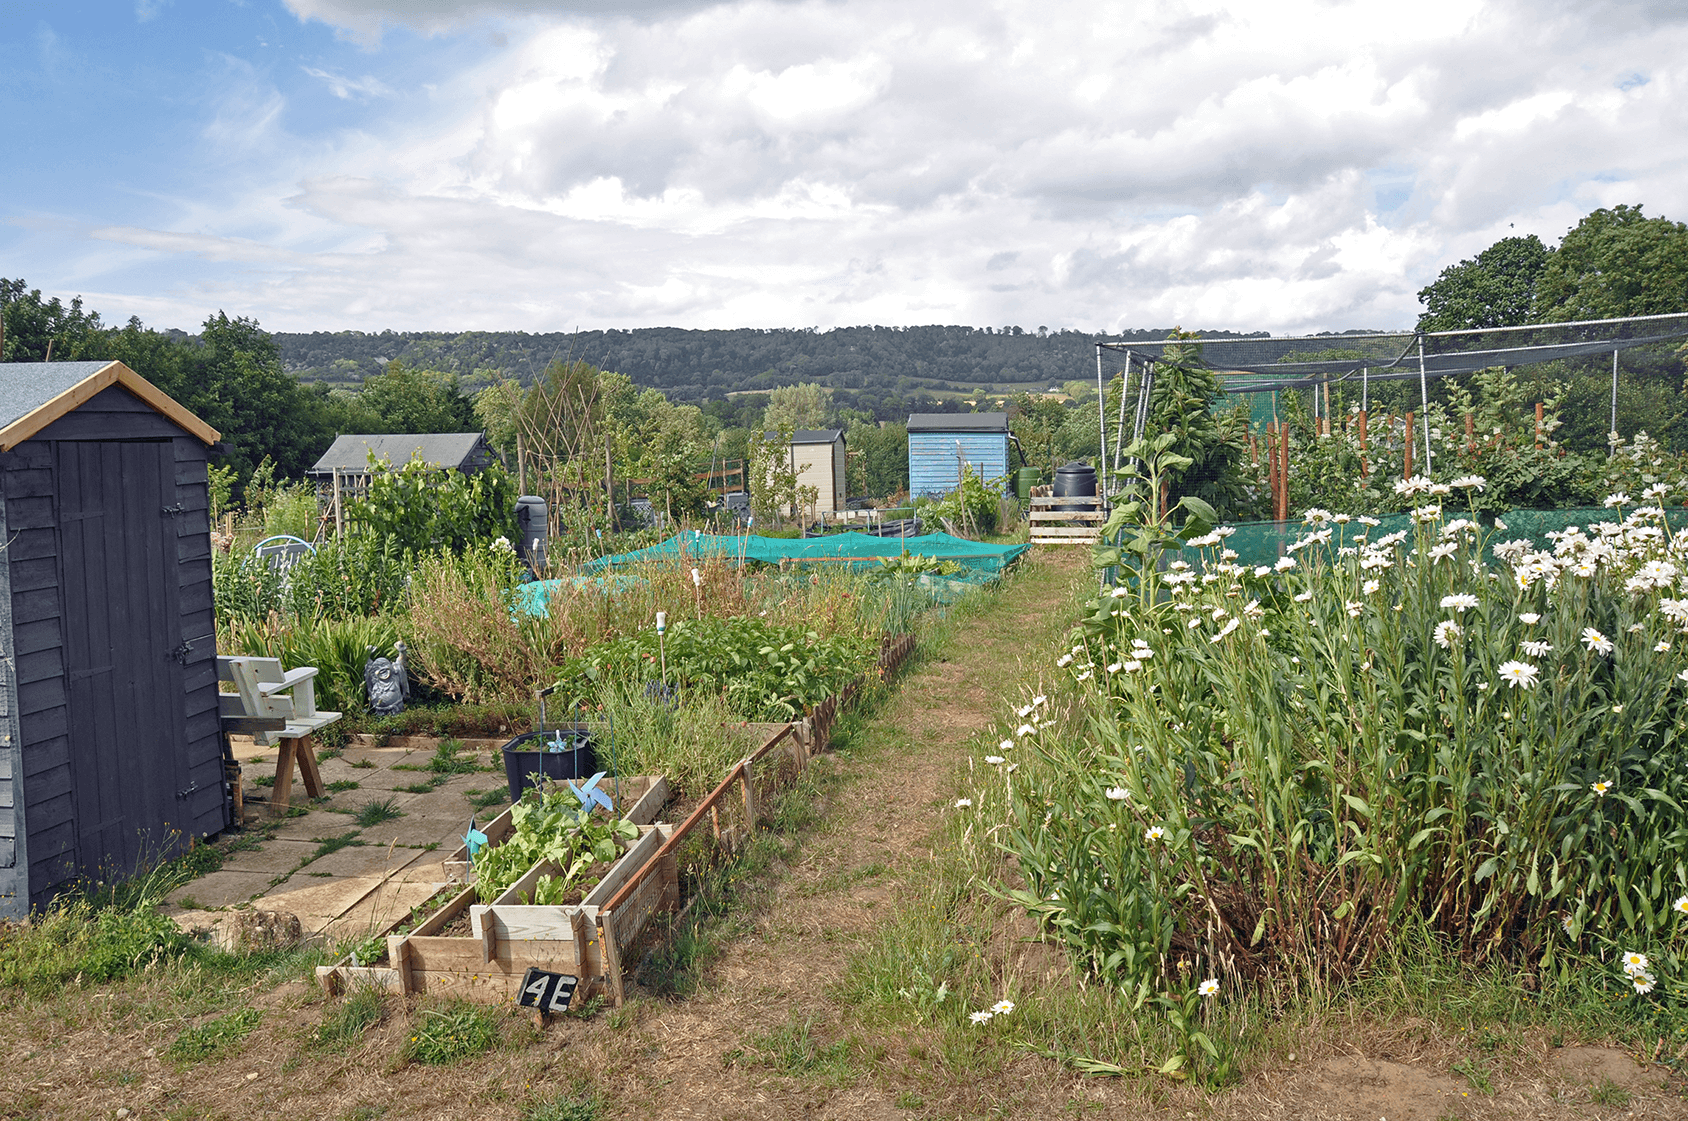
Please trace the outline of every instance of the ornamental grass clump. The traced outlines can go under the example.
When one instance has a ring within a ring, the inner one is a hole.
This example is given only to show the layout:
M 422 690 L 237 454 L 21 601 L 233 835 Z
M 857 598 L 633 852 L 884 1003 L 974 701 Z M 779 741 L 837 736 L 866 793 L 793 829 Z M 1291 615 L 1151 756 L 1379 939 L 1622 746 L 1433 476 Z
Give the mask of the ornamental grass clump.
M 1413 479 L 1414 527 L 1372 540 L 1373 520 L 1312 511 L 1307 532 L 1276 565 L 1245 567 L 1197 517 L 1176 530 L 1147 505 L 1116 515 L 1125 545 L 1098 553 L 1128 579 L 1099 597 L 1059 664 L 1079 693 L 1078 717 L 1021 741 L 1018 772 L 1005 784 L 1006 844 L 1028 886 L 1014 896 L 1076 951 L 1093 974 L 1144 1001 L 1208 974 L 1234 985 L 1277 978 L 1320 984 L 1358 976 L 1400 930 L 1426 925 L 1471 959 L 1504 958 L 1554 970 L 1623 948 L 1679 945 L 1688 877 L 1687 774 L 1682 705 L 1688 686 L 1688 531 L 1673 532 L 1658 506 L 1616 511 L 1613 522 L 1565 530 L 1547 552 L 1444 510 L 1461 492 Z M 1194 547 L 1197 561 L 1156 562 L 1177 541 Z M 1151 481 L 1158 451 L 1138 448 Z

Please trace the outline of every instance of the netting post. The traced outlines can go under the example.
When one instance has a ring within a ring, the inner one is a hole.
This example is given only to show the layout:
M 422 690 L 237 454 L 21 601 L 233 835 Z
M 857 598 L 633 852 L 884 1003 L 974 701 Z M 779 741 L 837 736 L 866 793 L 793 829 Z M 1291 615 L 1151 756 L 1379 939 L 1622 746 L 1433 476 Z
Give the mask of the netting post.
M 1538 451 L 1542 446 L 1542 432 L 1544 421 L 1544 409 L 1542 401 L 1535 404 L 1535 446 Z
M 1608 440 L 1611 455 L 1615 455 L 1618 441 L 1617 414 L 1619 351 L 1614 348 L 1612 364 L 1611 421 Z
M 1097 373 L 1099 436 L 1100 441 L 1098 467 L 1105 468 L 1107 460 L 1105 392 L 1103 377 L 1103 349 L 1101 344 L 1096 345 L 1096 369 Z M 1099 493 L 1104 495 L 1108 492 L 1104 485 L 1099 488 Z
M 1407 411 L 1406 418 L 1404 448 L 1404 455 L 1403 478 L 1408 479 L 1412 477 L 1413 473 L 1414 456 L 1413 443 L 1414 436 L 1413 431 L 1415 417 L 1413 411 Z
M 1126 355 L 1126 362 L 1122 377 L 1121 398 L 1119 406 L 1113 469 L 1117 473 L 1121 465 L 1121 451 L 1123 446 L 1124 422 L 1126 403 L 1126 398 L 1129 387 L 1132 357 L 1129 350 Z
M 1368 475 L 1368 467 L 1367 458 L 1364 454 L 1368 445 L 1368 419 L 1366 410 L 1363 406 L 1357 417 L 1358 425 L 1358 442 L 1361 450 L 1360 465 L 1360 472 L 1362 479 Z
M 1423 421 L 1425 445 L 1425 455 L 1424 474 L 1429 477 L 1433 469 L 1433 460 L 1430 441 L 1430 431 L 1426 367 L 1425 362 L 1423 333 L 1419 332 L 1417 340 L 1422 404 L 1424 411 Z M 1410 446 L 1411 436 L 1409 432 L 1408 442 Z

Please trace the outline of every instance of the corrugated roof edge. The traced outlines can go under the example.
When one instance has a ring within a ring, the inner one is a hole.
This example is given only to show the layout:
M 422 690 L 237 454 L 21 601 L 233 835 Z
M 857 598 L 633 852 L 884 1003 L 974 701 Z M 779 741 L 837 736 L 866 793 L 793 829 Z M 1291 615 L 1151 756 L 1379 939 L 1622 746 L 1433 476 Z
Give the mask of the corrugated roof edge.
M 908 432 L 943 432 L 956 431 L 979 432 L 1008 432 L 1008 414 L 1004 412 L 985 412 L 981 413 L 923 413 L 910 414 L 907 425 Z

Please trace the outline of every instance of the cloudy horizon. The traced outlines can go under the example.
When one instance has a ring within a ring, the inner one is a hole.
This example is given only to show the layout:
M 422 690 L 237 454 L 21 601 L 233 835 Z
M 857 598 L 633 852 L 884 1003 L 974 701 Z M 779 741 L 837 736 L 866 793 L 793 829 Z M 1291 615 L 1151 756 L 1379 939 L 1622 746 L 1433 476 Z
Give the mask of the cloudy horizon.
M 1282 333 L 1410 326 L 1420 309 L 1415 294 L 1444 267 L 1507 235 L 1535 233 L 1552 245 L 1588 210 L 1627 202 L 1679 220 L 1688 212 L 1686 101 L 1673 97 L 1688 69 L 1688 15 L 1659 4 L 1428 3 L 1403 12 L 1354 3 L 1096 5 L 938 2 L 916 7 L 877 0 L 752 0 L 736 3 L 503 0 L 217 0 L 201 5 L 143 0 L 0 13 L 0 99 L 13 123 L 0 234 L 0 273 L 123 319 L 191 330 L 216 309 L 257 318 L 268 330 L 531 330 L 959 324 L 1113 330 L 1166 325 Z

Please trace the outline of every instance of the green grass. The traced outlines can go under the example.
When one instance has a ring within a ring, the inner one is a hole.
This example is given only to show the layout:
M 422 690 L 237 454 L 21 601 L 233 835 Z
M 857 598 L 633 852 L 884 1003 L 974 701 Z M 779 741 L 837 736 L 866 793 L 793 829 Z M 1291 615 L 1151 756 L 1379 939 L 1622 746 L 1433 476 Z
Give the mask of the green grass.
M 847 1039 L 826 1043 L 816 1036 L 814 1017 L 798 1018 L 794 1016 L 788 1022 L 768 1033 L 754 1037 L 749 1044 L 749 1053 L 733 1060 L 764 1067 L 784 1076 L 837 1084 L 853 1080 L 860 1072 L 853 1057 L 851 1044 Z
M 310 1046 L 322 1050 L 339 1050 L 356 1043 L 368 1029 L 382 1022 L 386 1013 L 386 993 L 372 985 L 357 985 L 324 1019 L 322 1023 L 310 1036 Z
M 394 789 L 398 792 L 417 794 L 424 794 L 431 793 L 436 787 L 436 783 L 431 781 L 426 781 L 398 787 Z
M 317 838 L 318 845 L 308 860 L 302 862 L 301 866 L 348 847 L 360 846 L 365 843 L 360 839 L 357 831 L 353 830 L 338 836 L 330 838 Z
M 446 1065 L 492 1050 L 499 1044 L 504 1011 L 499 1008 L 457 1001 L 422 1010 L 403 1048 L 403 1056 L 409 1062 L 428 1065 Z
M 326 789 L 331 793 L 342 793 L 360 789 L 360 783 L 349 780 L 338 780 L 327 784 Z
M 602 1103 L 596 1094 L 585 1088 L 562 1094 L 556 1097 L 532 1103 L 525 1107 L 520 1114 L 521 1121 L 597 1121 L 602 1115 Z
M 362 806 L 353 817 L 360 827 L 369 827 L 404 816 L 403 812 L 397 807 L 395 798 L 390 797 L 383 799 L 371 801 Z
M 254 1008 L 247 1008 L 223 1016 L 200 1025 L 183 1030 L 170 1045 L 166 1053 L 171 1058 L 179 1062 L 193 1062 L 208 1059 L 233 1049 L 243 1042 L 260 1021 L 263 1012 Z
M 475 812 L 480 812 L 493 807 L 502 807 L 510 804 L 507 787 L 493 787 L 486 791 L 472 789 L 464 792 L 465 797 Z

